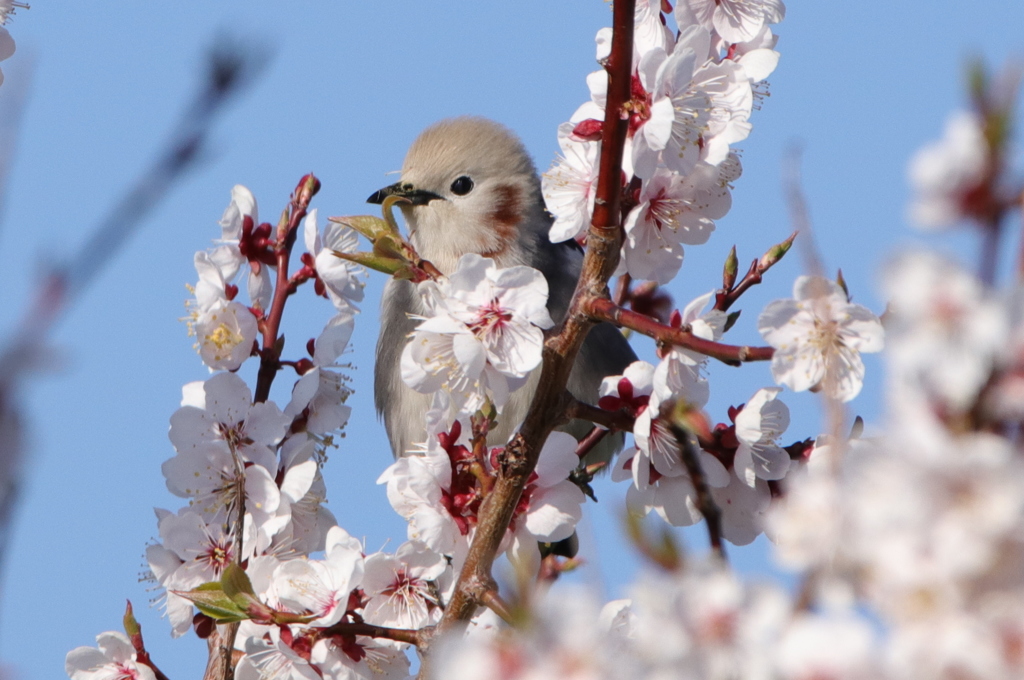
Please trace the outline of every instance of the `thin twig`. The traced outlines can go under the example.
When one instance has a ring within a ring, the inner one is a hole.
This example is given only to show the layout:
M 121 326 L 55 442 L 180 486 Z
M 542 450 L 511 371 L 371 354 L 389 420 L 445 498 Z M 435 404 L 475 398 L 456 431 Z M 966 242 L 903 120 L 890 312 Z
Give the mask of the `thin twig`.
M 418 646 L 424 642 L 432 632 L 432 628 L 428 627 L 421 629 L 403 629 L 381 626 L 365 623 L 357 623 L 342 622 L 319 631 L 320 638 L 328 638 L 335 635 L 342 635 L 363 636 L 390 640 Z
M 729 345 L 700 338 L 687 330 L 662 324 L 652 318 L 634 311 L 618 307 L 610 299 L 594 297 L 584 301 L 582 308 L 594 321 L 607 321 L 655 339 L 660 343 L 669 344 L 695 351 L 733 366 L 737 366 L 745 362 L 770 360 L 774 353 L 774 349 L 770 347 L 757 347 Z

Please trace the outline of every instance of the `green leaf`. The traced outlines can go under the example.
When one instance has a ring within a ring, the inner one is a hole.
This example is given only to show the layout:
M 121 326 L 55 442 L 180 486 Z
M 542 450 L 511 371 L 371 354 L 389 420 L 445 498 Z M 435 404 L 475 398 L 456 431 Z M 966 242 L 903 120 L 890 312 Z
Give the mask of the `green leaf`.
M 371 269 L 385 273 L 389 275 L 394 275 L 402 269 L 407 269 L 409 265 L 405 261 L 389 257 L 386 257 L 367 252 L 345 253 L 337 251 L 331 251 L 335 256 L 364 266 Z
M 246 604 L 256 597 L 254 589 L 248 576 L 243 569 L 237 563 L 231 562 L 223 571 L 220 582 L 221 588 L 225 595 L 241 605 Z
M 378 217 L 366 215 L 360 215 L 356 216 L 330 217 L 329 221 L 351 228 L 361 234 L 372 242 L 380 237 L 394 232 L 386 221 Z
M 218 622 L 223 623 L 238 622 L 250 618 L 244 608 L 240 608 L 231 598 L 226 595 L 219 582 L 209 582 L 189 591 L 169 591 L 190 601 L 204 614 Z

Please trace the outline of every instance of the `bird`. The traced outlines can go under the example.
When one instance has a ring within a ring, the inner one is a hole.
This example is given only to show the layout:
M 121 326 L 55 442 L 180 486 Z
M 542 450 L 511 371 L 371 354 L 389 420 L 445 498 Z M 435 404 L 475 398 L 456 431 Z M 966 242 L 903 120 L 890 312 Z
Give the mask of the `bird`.
M 557 325 L 565 315 L 582 268 L 583 250 L 574 240 L 553 244 L 548 237 L 553 218 L 545 208 L 540 180 L 531 157 L 518 137 L 505 126 L 483 117 L 465 116 L 442 120 L 425 129 L 409 147 L 398 181 L 373 193 L 366 202 L 380 204 L 389 196 L 402 196 L 409 201 L 400 204 L 411 242 L 420 256 L 446 275 L 453 273 L 461 256 L 472 252 L 493 260 L 501 268 L 527 264 L 544 274 L 549 286 L 548 312 Z M 424 414 L 430 409 L 431 397 L 407 386 L 401 378 L 400 359 L 405 343 L 399 339 L 409 337 L 426 311 L 412 282 L 392 278 L 386 283 L 381 302 L 381 329 L 377 345 L 374 381 L 376 412 L 383 419 L 394 457 L 399 458 L 421 447 L 426 437 Z M 578 400 L 595 405 L 603 377 L 621 374 L 637 357 L 623 334 L 614 326 L 604 322 L 591 329 L 577 357 L 568 382 L 568 389 Z M 525 386 L 511 395 L 487 439 L 492 447 L 506 443 L 525 416 L 541 375 L 539 366 L 531 374 Z M 586 463 L 607 462 L 624 445 L 622 433 L 607 437 L 586 457 Z M 573 420 L 562 429 L 581 439 L 593 425 Z

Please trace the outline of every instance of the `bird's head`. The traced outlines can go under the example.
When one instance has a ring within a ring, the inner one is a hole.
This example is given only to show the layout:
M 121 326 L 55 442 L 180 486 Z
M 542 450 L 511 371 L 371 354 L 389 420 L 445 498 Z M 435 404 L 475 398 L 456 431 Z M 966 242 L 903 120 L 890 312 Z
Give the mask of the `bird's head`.
M 435 264 L 442 272 L 451 273 L 461 255 L 471 252 L 494 258 L 502 267 L 517 263 L 525 229 L 546 228 L 539 180 L 531 159 L 516 136 L 500 124 L 479 117 L 459 117 L 438 122 L 422 132 L 409 149 L 402 168 L 400 181 L 374 193 L 367 202 L 380 203 L 389 195 L 403 196 L 411 202 L 401 205 L 413 244 L 421 256 Z

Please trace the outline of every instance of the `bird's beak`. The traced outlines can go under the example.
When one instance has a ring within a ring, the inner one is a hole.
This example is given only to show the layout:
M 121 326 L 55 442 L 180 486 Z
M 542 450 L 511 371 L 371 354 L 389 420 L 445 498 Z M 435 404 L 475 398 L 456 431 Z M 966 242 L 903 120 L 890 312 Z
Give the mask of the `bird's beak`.
M 368 203 L 377 204 L 383 203 L 384 199 L 389 196 L 399 196 L 408 199 L 415 206 L 427 205 L 430 201 L 443 199 L 443 197 L 428 191 L 417 189 L 410 183 L 399 182 L 383 188 L 373 193 L 367 200 Z

